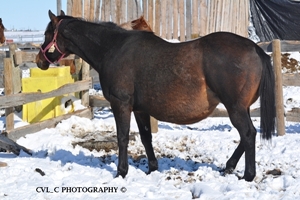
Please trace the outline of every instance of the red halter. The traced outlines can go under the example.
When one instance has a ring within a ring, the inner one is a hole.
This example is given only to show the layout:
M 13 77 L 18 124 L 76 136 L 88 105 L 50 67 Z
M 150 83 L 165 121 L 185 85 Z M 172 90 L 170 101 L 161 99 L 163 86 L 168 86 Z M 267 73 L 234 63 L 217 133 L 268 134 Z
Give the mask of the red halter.
M 54 36 L 52 40 L 44 49 L 41 46 L 41 52 L 42 52 L 44 57 L 50 64 L 57 63 L 65 56 L 65 52 L 64 54 L 59 48 L 57 44 L 57 39 L 56 41 L 58 30 L 58 28 L 61 22 L 62 22 L 62 18 L 58 23 L 54 32 Z M 50 61 L 48 57 L 47 58 L 46 53 L 50 48 L 54 48 L 54 50 L 51 50 L 53 51 L 49 53 L 53 53 L 56 48 L 57 50 L 60 54 L 62 54 L 57 60 L 52 62 L 53 61 Z

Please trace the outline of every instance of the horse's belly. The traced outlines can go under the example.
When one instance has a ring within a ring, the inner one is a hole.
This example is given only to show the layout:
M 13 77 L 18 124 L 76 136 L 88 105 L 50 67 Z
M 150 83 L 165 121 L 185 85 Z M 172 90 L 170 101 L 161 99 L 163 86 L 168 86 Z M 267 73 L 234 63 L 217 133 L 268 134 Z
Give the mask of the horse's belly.
M 210 115 L 219 103 L 219 99 L 212 92 L 208 92 L 208 93 L 196 95 L 192 95 L 189 99 L 170 99 L 164 103 L 159 104 L 158 102 L 151 107 L 153 108 L 155 107 L 159 109 L 151 109 L 149 114 L 159 120 L 179 124 L 189 124 L 201 121 Z
M 158 117 L 159 120 L 179 124 L 190 124 L 198 122 L 206 118 L 212 113 L 216 106 L 215 104 L 214 106 L 200 107 L 193 109 L 195 110 L 189 111 L 188 112 L 189 109 L 186 110 L 188 111 L 184 111 L 185 109 L 184 107 L 180 108 L 177 112 L 170 113 L 169 111 L 168 115 L 163 115 L 159 114 Z

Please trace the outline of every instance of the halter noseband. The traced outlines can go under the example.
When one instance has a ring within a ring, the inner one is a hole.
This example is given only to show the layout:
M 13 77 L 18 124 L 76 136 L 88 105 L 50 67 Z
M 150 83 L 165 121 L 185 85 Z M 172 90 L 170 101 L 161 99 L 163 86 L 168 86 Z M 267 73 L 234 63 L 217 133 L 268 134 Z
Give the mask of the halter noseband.
M 41 46 L 41 51 L 44 57 L 50 64 L 57 63 L 65 56 L 65 52 L 64 54 L 59 48 L 57 44 L 57 40 L 56 40 L 58 32 L 58 28 L 61 22 L 62 22 L 62 18 L 58 23 L 54 32 L 54 36 L 52 40 L 44 49 Z M 53 53 L 55 50 L 56 48 L 57 50 L 61 55 L 58 59 L 54 61 L 50 61 L 48 57 L 46 55 L 47 50 L 49 53 Z

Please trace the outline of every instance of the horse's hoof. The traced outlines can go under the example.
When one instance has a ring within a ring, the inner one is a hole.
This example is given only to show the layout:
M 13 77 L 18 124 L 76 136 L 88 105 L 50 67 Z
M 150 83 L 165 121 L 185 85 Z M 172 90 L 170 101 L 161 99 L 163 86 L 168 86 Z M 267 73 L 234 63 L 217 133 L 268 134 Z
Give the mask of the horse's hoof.
M 252 176 L 245 176 L 245 175 L 240 179 L 243 179 L 248 182 L 252 182 L 254 180 L 255 176 L 256 175 Z
M 124 179 L 126 175 L 127 174 L 123 175 L 122 174 L 118 172 L 115 177 L 116 178 L 118 178 L 120 176 Z
M 224 169 L 219 170 L 219 171 L 222 175 L 223 176 L 227 175 L 228 174 L 232 174 L 234 170 L 234 168 L 227 168 L 229 169 L 226 168 Z

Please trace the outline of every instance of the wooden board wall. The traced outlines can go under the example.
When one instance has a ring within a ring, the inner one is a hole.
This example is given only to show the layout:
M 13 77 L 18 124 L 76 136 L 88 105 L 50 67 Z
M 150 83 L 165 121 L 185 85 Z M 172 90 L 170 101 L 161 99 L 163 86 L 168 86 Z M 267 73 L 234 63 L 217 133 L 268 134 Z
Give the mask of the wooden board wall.
M 249 12 L 249 0 L 136 0 L 67 0 L 67 14 L 77 17 L 83 17 L 92 21 L 112 21 L 119 24 L 135 19 L 142 15 L 148 20 L 150 25 L 157 35 L 167 39 L 180 39 L 180 41 L 188 40 L 214 32 L 219 31 L 227 31 L 235 33 L 248 38 Z M 61 4 L 60 0 L 56 2 Z

